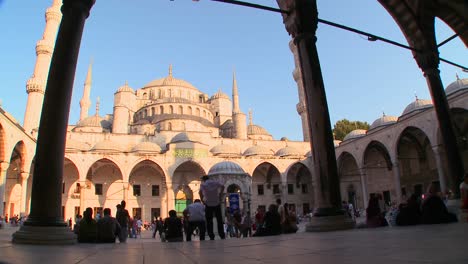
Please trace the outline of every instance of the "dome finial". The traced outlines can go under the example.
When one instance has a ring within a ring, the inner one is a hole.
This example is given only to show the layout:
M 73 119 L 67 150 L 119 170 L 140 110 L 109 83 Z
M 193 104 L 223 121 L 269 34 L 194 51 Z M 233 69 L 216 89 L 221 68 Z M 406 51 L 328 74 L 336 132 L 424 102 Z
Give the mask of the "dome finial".
M 169 67 L 169 76 L 172 77 L 172 64 L 170 64 Z
M 456 77 L 457 81 L 460 80 L 458 73 L 456 73 Z
M 382 108 L 382 116 L 385 117 L 386 115 L 384 110 Z
M 249 112 L 249 125 L 253 125 L 252 116 L 252 110 L 250 107 Z
M 414 90 L 415 101 L 418 101 L 419 100 L 417 94 L 416 90 L 415 92 Z
M 99 116 L 99 112 L 100 102 L 100 97 L 97 97 L 96 102 L 96 114 L 94 115 Z

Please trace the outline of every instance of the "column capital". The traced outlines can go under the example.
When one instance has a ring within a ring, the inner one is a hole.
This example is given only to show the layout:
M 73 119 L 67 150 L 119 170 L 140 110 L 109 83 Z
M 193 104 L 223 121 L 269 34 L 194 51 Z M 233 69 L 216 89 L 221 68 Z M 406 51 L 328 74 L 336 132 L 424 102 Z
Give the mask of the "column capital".
M 317 28 L 318 20 L 318 13 L 316 4 L 316 0 L 277 0 L 278 5 L 281 9 L 290 12 L 287 14 L 282 13 L 284 23 L 287 31 L 293 38 L 303 38 L 309 36 L 314 37 Z
M 63 4 L 61 8 L 62 14 L 65 12 L 69 12 L 73 10 L 78 10 L 82 12 L 85 14 L 86 19 L 89 16 L 91 8 L 95 3 L 95 0 L 63 0 Z
M 9 163 L 5 161 L 1 161 L 3 162 L 0 162 L 0 171 L 4 171 L 8 169 L 9 165 Z

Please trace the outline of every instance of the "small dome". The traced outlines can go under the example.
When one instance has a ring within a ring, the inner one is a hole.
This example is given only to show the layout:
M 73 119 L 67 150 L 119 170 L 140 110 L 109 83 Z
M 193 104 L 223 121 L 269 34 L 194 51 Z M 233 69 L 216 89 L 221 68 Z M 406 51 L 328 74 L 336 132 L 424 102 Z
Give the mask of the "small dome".
M 258 146 L 253 146 L 244 151 L 243 155 L 246 156 L 251 156 L 260 155 L 269 156 L 274 154 L 272 150 L 267 149 L 266 147 L 260 146 L 256 145 Z
M 368 130 L 359 129 L 355 129 L 357 130 L 354 130 L 349 133 L 344 137 L 343 141 L 345 141 L 362 137 L 366 135 L 367 131 Z
M 94 151 L 111 152 L 122 152 L 124 151 L 124 147 L 119 144 L 119 143 L 109 140 L 104 140 L 99 142 L 90 150 Z
M 118 93 L 121 92 L 126 92 L 135 93 L 135 92 L 132 88 L 128 86 L 128 83 L 125 83 L 124 85 L 120 87 L 117 91 Z
M 106 129 L 110 129 L 111 127 L 111 123 L 103 118 L 97 115 L 95 115 L 86 118 L 78 122 L 77 127 L 100 127 Z
M 468 87 L 468 78 L 460 79 L 457 76 L 457 80 L 448 85 L 445 90 L 446 95 L 449 95 L 461 90 L 467 89 Z
M 240 155 L 240 153 L 239 149 L 235 146 L 231 145 L 220 144 L 213 147 L 210 151 L 213 155 L 217 156 L 218 155 Z
M 342 141 L 338 140 L 334 140 L 334 146 L 335 148 L 339 146 Z
M 390 125 L 395 123 L 398 121 L 398 117 L 393 116 L 389 116 L 384 114 L 383 116 L 375 120 L 371 125 L 369 129 L 370 130 L 374 129 L 378 127 Z
M 298 156 L 302 156 L 305 154 L 303 153 L 297 149 L 293 147 L 288 146 L 283 148 L 282 148 L 278 150 L 275 154 L 275 156 L 282 157 Z
M 233 162 L 229 161 L 224 161 L 216 164 L 209 170 L 208 175 L 231 174 L 229 175 L 245 175 L 246 173 L 242 168 L 241 166 Z
M 66 142 L 66 150 L 73 150 L 82 151 L 86 151 L 90 149 L 90 145 L 86 143 L 71 139 L 67 139 Z
M 413 112 L 416 111 L 421 110 L 432 107 L 432 105 L 433 105 L 431 100 L 416 99 L 416 100 L 409 104 L 404 110 L 402 114 L 402 116 Z
M 224 93 L 220 90 L 214 94 L 211 98 L 212 99 L 217 99 L 222 98 L 230 100 L 230 97 L 226 94 Z
M 132 148 L 132 152 L 149 153 L 159 153 L 161 152 L 161 148 L 159 145 L 152 142 L 141 142 Z
M 201 141 L 195 136 L 191 134 L 190 135 L 184 132 L 181 132 L 174 136 L 170 142 L 171 143 L 191 142 L 196 142 L 200 143 Z
M 268 132 L 267 130 L 260 126 L 251 124 L 252 125 L 248 125 L 247 132 L 248 135 L 266 135 L 271 136 Z

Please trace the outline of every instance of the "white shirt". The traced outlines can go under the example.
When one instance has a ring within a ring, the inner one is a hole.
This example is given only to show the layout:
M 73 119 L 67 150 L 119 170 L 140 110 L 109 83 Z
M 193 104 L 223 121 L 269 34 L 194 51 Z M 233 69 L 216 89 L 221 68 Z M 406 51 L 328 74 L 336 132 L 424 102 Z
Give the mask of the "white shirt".
M 189 222 L 201 221 L 205 221 L 205 206 L 202 204 L 198 202 L 191 204 L 190 204 L 187 208 L 189 215 L 189 219 L 188 217 Z
M 220 203 L 220 194 L 224 187 L 224 185 L 218 182 L 211 179 L 209 179 L 202 183 L 200 187 L 200 191 L 202 192 L 203 196 L 204 203 L 208 206 L 212 207 L 213 206 L 218 206 Z

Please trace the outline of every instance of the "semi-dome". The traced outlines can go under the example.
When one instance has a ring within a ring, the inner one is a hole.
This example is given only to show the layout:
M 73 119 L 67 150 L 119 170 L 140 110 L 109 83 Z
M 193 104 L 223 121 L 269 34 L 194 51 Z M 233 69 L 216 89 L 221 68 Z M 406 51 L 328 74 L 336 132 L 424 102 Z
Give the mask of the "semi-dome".
M 126 92 L 135 93 L 135 92 L 132 88 L 128 86 L 128 85 L 127 81 L 123 86 L 119 87 L 120 88 L 116 91 L 119 93 L 120 92 Z
M 409 104 L 404 110 L 402 114 L 402 116 L 413 112 L 429 108 L 433 105 L 431 100 L 427 100 L 421 99 L 416 98 L 416 100 Z
M 460 79 L 459 79 L 457 75 L 457 80 L 448 85 L 445 90 L 446 95 L 449 95 L 461 90 L 467 89 L 468 87 L 468 78 Z
M 371 125 L 369 129 L 370 130 L 374 129 L 378 127 L 390 125 L 395 123 L 398 121 L 398 117 L 386 115 L 384 113 L 383 116 L 375 120 Z
M 361 129 L 357 129 L 355 130 L 354 130 L 349 133 L 344 137 L 343 141 L 345 141 L 362 137 L 366 135 L 367 131 L 368 130 Z
M 104 140 L 97 143 L 95 145 L 91 150 L 92 151 L 111 152 L 122 152 L 126 149 L 123 146 L 116 142 L 106 139 L 108 140 Z
M 268 132 L 267 130 L 262 127 L 257 125 L 251 124 L 252 125 L 248 125 L 247 132 L 248 135 L 266 135 L 271 136 Z
M 82 142 L 75 140 L 71 139 L 67 139 L 66 142 L 66 150 L 84 151 L 85 151 L 89 150 L 91 146 L 88 144 L 84 142 Z
M 225 144 L 221 144 L 213 147 L 210 151 L 213 155 L 217 156 L 218 155 L 240 155 L 240 152 L 238 147 L 231 145 Z
M 243 155 L 246 156 L 254 156 L 256 155 L 269 156 L 274 154 L 273 151 L 265 147 L 256 145 L 256 146 L 249 147 L 249 148 L 244 151 Z
M 304 155 L 304 153 L 293 147 L 289 146 L 282 148 L 278 150 L 275 154 L 275 156 L 282 157 L 288 157 L 295 156 L 293 157 L 302 156 Z
M 211 98 L 212 99 L 217 99 L 222 98 L 230 100 L 230 97 L 226 94 L 220 90 L 214 94 Z
M 106 129 L 110 129 L 111 127 L 111 123 L 107 120 L 103 118 L 98 115 L 94 115 L 86 118 L 78 122 L 77 127 L 81 128 L 82 127 L 100 127 Z
M 229 175 L 245 175 L 246 173 L 242 168 L 241 166 L 233 162 L 229 161 L 224 161 L 216 164 L 209 170 L 208 175 L 231 174 Z
M 184 132 L 181 132 L 176 135 L 171 139 L 170 143 L 174 143 L 189 142 L 194 142 L 201 143 L 200 139 L 199 139 L 195 136 L 192 134 L 188 134 Z
M 146 142 L 142 142 L 136 145 L 132 148 L 132 152 L 149 153 L 160 153 L 162 149 L 161 148 L 158 144 L 151 142 L 150 142 L 144 141 Z

